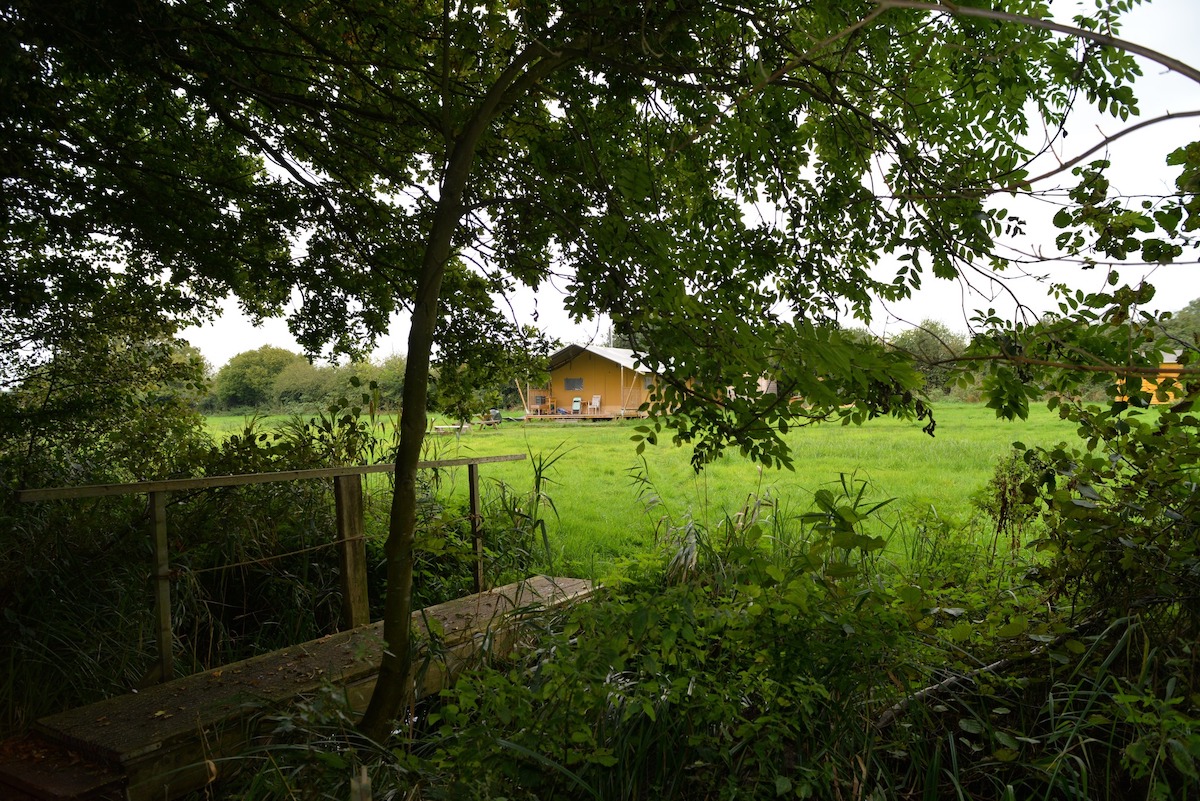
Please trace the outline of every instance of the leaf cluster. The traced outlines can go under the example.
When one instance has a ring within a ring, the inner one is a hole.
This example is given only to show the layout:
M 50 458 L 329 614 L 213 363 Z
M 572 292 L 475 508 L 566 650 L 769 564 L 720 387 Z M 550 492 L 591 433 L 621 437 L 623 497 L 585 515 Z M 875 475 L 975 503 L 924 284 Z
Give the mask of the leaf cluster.
M 491 307 L 495 297 L 563 275 L 574 316 L 610 315 L 646 361 L 677 380 L 657 411 L 689 410 L 675 424 L 681 441 L 701 443 L 700 463 L 729 443 L 773 463 L 785 460 L 769 434 L 779 409 L 754 406 L 706 409 L 752 376 L 816 369 L 864 419 L 884 409 L 915 413 L 909 370 L 898 360 L 860 381 L 849 367 L 862 353 L 809 333 L 835 327 L 844 310 L 866 321 L 874 298 L 905 298 L 926 280 L 1004 264 L 993 249 L 1008 214 L 985 201 L 1026 181 L 1031 108 L 1055 131 L 1079 94 L 1123 118 L 1138 110 L 1128 85 L 1138 70 L 1130 56 L 1026 26 L 856 2 L 817 2 L 794 8 L 750 0 L 729 6 L 582 2 L 557 10 L 483 2 L 446 10 L 422 2 L 388 6 L 365 0 L 328 9 L 299 4 L 160 2 L 139 15 L 119 2 L 88 7 L 14 0 L 2 8 L 9 56 L 0 74 L 13 100 L 5 109 L 6 253 L 22 277 L 14 302 L 30 320 L 125 280 L 142 307 L 195 315 L 232 291 L 253 314 L 275 313 L 294 295 L 293 329 L 308 352 L 365 350 L 398 310 L 428 308 L 441 321 L 410 357 L 423 377 L 426 351 L 444 353 L 443 380 L 492 365 L 488 342 L 526 338 Z M 1063 222 L 1106 253 L 1129 254 L 1146 218 L 1180 234 L 1194 164 L 1185 147 L 1171 158 L 1184 167 L 1180 199 L 1136 213 L 1101 202 L 1097 164 L 1086 168 Z M 1156 261 L 1177 257 L 1179 244 L 1161 236 L 1137 245 Z M 786 363 L 800 347 L 830 349 L 825 364 Z M 1114 30 L 1118 13 L 1107 7 L 1080 27 Z M 900 265 L 890 278 L 873 269 L 885 254 Z M 1042 3 L 1021 2 L 1007 10 L 1041 16 Z M 795 379 L 805 398 L 825 394 L 804 377 Z M 744 347 L 756 335 L 766 347 Z

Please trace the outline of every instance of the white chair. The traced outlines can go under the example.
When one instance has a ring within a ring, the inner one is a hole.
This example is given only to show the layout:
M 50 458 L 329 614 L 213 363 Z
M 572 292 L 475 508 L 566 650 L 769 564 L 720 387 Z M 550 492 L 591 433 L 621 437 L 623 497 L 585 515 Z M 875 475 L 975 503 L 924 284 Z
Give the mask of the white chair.
M 588 413 L 592 415 L 597 415 L 599 412 L 601 404 L 601 395 L 593 395 L 589 404 L 588 405 Z

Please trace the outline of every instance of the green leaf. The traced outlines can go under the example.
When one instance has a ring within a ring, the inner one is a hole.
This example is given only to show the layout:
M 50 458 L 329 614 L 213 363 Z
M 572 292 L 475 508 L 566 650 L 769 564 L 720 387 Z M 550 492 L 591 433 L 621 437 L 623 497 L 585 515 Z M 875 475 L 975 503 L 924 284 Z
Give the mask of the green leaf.
M 1026 618 L 1018 616 L 1014 618 L 1006 624 L 997 629 L 996 636 L 1003 638 L 1011 638 L 1019 636 L 1027 630 L 1029 625 Z
M 648 164 L 645 160 L 638 158 L 630 158 L 621 162 L 616 173 L 616 184 L 622 196 L 634 208 L 638 210 L 647 210 L 652 208 L 651 202 L 653 190 L 653 177 Z
M 641 706 L 643 714 L 644 714 L 652 721 L 656 721 L 657 717 L 657 712 L 652 702 L 648 699 L 644 699 Z
M 309 753 L 318 760 L 334 770 L 343 771 L 348 767 L 348 763 L 345 758 L 336 753 L 318 748 L 312 749 Z
M 993 735 L 997 741 L 1006 748 L 1015 750 L 1019 750 L 1019 745 L 1015 738 L 1003 731 L 998 730 L 993 732 Z

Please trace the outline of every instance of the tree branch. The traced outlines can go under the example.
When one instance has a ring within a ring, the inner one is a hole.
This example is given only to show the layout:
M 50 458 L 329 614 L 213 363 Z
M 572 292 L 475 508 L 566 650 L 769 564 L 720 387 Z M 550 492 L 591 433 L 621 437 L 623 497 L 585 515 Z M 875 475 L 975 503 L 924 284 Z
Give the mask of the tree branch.
M 1161 368 L 1148 368 L 1107 364 L 1088 365 L 1039 359 L 1013 354 L 991 354 L 993 355 L 963 356 L 950 359 L 933 360 L 926 363 L 935 366 L 951 366 L 965 362 L 1001 362 L 1022 365 L 1095 373 L 1109 373 L 1150 377 L 1159 377 L 1163 372 Z M 1200 368 L 1170 368 L 1171 377 L 1200 375 Z
M 1116 48 L 1145 57 L 1200 84 L 1200 70 L 1169 56 L 1131 41 L 1045 19 L 996 10 L 951 4 L 930 3 L 917 0 L 873 0 L 881 11 L 897 8 L 935 13 L 940 12 L 956 16 L 975 17 L 1045 29 L 1092 41 L 1105 46 Z
M 1168 112 L 1160 116 L 1140 122 L 1110 136 L 1106 136 L 1096 145 L 1083 153 L 1052 170 L 1036 177 L 1029 179 L 1024 183 L 1032 184 L 1046 179 L 1066 170 L 1082 161 L 1096 152 L 1105 148 L 1112 143 L 1125 136 L 1148 126 L 1175 119 L 1181 119 L 1193 117 L 1200 117 L 1200 109 L 1186 112 Z M 1015 184 L 1008 187 L 1001 188 L 997 191 L 1008 191 L 1018 188 Z

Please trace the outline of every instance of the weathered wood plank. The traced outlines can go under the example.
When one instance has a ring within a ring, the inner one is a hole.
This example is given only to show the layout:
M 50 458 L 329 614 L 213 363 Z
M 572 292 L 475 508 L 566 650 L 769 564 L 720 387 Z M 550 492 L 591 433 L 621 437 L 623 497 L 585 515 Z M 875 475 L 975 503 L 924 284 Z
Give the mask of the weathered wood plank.
M 334 490 L 337 524 L 339 566 L 340 572 L 339 579 L 343 602 L 342 613 L 342 629 L 347 630 L 371 623 L 368 593 L 366 545 L 363 505 L 362 475 L 354 474 L 334 477 Z
M 7 801 L 69 801 L 84 799 L 91 801 L 124 801 L 125 777 L 111 768 L 82 759 L 79 755 L 33 735 L 0 743 L 0 799 Z
M 170 798 L 206 784 L 218 763 L 209 761 L 236 754 L 252 734 L 251 722 L 256 715 L 327 685 L 344 687 L 352 703 L 365 697 L 373 684 L 383 645 L 381 623 L 358 628 L 153 687 L 38 720 L 36 733 L 127 776 L 130 801 Z M 519 622 L 524 615 L 558 607 L 591 596 L 592 583 L 583 579 L 537 577 L 414 612 L 412 623 L 420 644 L 437 639 L 437 648 L 422 647 L 425 658 L 414 689 L 419 698 L 438 691 L 478 657 L 485 646 L 500 654 L 512 648 L 519 635 Z
M 166 514 L 166 492 L 151 492 L 149 497 L 154 563 L 154 605 L 156 645 L 158 652 L 158 671 L 162 682 L 170 681 L 174 676 L 173 653 L 173 637 L 170 590 L 171 573 L 169 559 Z

